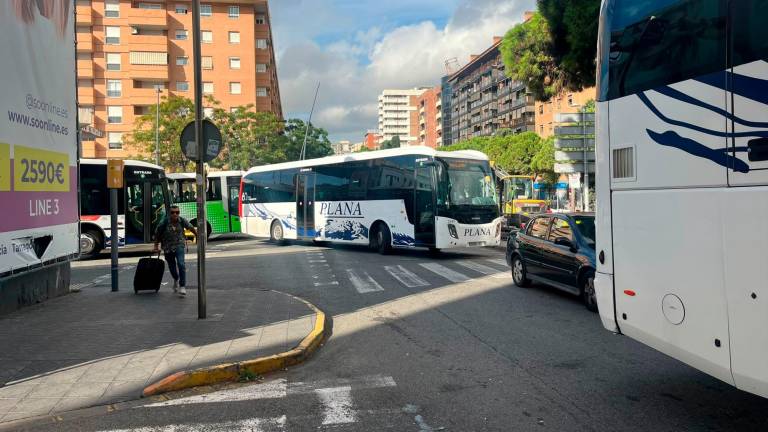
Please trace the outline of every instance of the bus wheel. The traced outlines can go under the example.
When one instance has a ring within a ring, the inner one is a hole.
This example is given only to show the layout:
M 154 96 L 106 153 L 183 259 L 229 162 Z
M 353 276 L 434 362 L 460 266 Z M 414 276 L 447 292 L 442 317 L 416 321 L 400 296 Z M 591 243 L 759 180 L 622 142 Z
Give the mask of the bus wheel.
M 429 251 L 430 255 L 435 256 L 440 255 L 441 251 L 442 250 L 436 247 L 429 247 Z
M 385 255 L 391 252 L 391 247 L 392 237 L 389 229 L 386 224 L 380 223 L 378 228 L 376 232 L 376 249 L 380 254 Z
M 93 258 L 99 254 L 103 247 L 101 241 L 101 236 L 93 230 L 85 230 L 81 232 L 80 239 L 80 252 L 81 258 Z
M 591 271 L 582 278 L 582 284 L 581 289 L 582 299 L 587 309 L 592 312 L 598 312 L 598 308 L 594 286 L 594 272 Z
M 270 240 L 277 243 L 282 243 L 284 239 L 284 233 L 282 225 L 279 221 L 273 221 L 270 231 Z

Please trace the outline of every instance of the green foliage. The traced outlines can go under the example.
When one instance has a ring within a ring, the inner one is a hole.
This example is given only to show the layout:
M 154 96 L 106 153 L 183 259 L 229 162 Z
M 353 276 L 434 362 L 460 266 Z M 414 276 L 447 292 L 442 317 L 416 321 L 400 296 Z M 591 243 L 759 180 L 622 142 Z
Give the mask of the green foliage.
M 357 153 L 367 152 L 371 151 L 373 151 L 366 146 L 364 144 L 358 151 L 357 149 Z
M 396 135 L 390 140 L 387 140 L 381 143 L 380 148 L 381 150 L 385 149 L 400 148 L 401 144 L 400 136 Z
M 529 21 L 515 25 L 504 37 L 500 49 L 506 72 L 512 79 L 523 82 L 536 100 L 547 101 L 564 87 L 564 83 L 561 74 L 549 52 L 551 44 L 551 37 L 547 23 L 540 14 L 536 13 Z
M 169 97 L 163 97 L 159 108 L 159 142 L 160 164 L 171 171 L 185 171 L 191 166 L 182 154 L 180 146 L 180 136 L 183 129 L 190 121 L 194 121 L 194 105 L 191 100 L 174 96 Z M 156 106 L 150 106 L 150 112 L 138 118 L 135 123 L 135 129 L 128 141 L 148 156 L 141 158 L 151 162 L 155 163 L 156 141 L 155 126 L 157 113 Z
M 595 113 L 596 109 L 596 103 L 594 99 L 589 99 L 584 105 L 584 110 L 588 113 Z
M 284 144 L 285 161 L 293 161 L 300 160 L 302 147 L 307 129 L 307 124 L 303 121 L 299 119 L 292 119 L 287 122 L 285 129 Z M 310 123 L 307 138 L 305 159 L 317 158 L 332 155 L 333 151 L 330 141 L 328 137 L 328 133 L 325 129 L 316 127 Z
M 554 175 L 554 147 L 552 139 L 544 140 L 532 131 L 518 134 L 509 134 L 472 138 L 440 149 L 446 151 L 469 150 L 476 150 L 485 153 L 496 165 L 512 174 L 543 175 L 551 179 Z
M 562 72 L 565 88 L 576 91 L 595 85 L 596 58 L 597 54 L 596 50 L 598 33 L 600 0 L 570 0 L 565 2 L 561 0 L 538 0 L 538 9 L 548 24 L 551 36 L 551 43 L 549 49 L 549 54 Z

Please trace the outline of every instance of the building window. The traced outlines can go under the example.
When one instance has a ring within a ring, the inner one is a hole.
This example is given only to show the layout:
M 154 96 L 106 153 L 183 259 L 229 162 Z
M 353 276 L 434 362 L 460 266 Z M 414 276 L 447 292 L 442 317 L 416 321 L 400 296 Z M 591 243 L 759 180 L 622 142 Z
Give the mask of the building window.
M 121 80 L 107 80 L 107 97 L 114 98 L 118 98 L 122 96 L 122 84 Z
M 543 134 L 544 132 L 544 125 L 540 125 L 540 134 Z
M 231 107 L 230 109 L 230 113 L 237 113 L 239 111 L 239 107 Z
M 107 71 L 121 71 L 121 53 L 107 53 L 106 56 Z
M 187 14 L 188 12 L 188 6 L 183 4 L 176 4 L 175 8 L 175 12 L 178 14 Z
M 268 91 L 266 87 L 258 87 L 256 92 L 256 96 L 260 97 L 264 97 L 268 96 Z
M 202 43 L 212 43 L 213 41 L 213 35 L 212 31 L 208 30 L 202 30 L 201 35 L 201 39 Z
M 108 124 L 117 124 L 122 123 L 123 110 L 123 106 L 108 106 L 107 108 Z
M 239 6 L 229 6 L 229 18 L 239 18 L 240 14 L 240 10 Z
M 177 56 L 176 59 L 176 65 L 180 66 L 184 66 L 188 64 L 188 57 L 186 56 Z
M 185 92 L 189 90 L 189 83 L 185 81 L 177 81 L 176 84 L 176 91 L 183 92 Z
M 160 10 L 162 7 L 162 5 L 158 3 L 147 3 L 143 2 L 138 4 L 138 8 L 140 9 L 155 10 Z
M 239 82 L 230 82 L 229 84 L 230 90 L 230 94 L 237 95 L 241 94 L 242 89 L 241 88 L 241 83 Z
M 539 114 L 543 114 L 543 106 L 544 108 L 543 104 L 540 104 L 539 107 Z
M 267 65 L 262 63 L 257 63 L 256 66 L 256 72 L 261 73 L 267 72 Z
M 108 141 L 109 149 L 122 149 L 123 133 L 119 132 L 108 132 Z
M 266 23 L 266 20 L 264 15 L 257 15 L 255 19 L 257 25 L 262 25 Z
M 240 42 L 240 32 L 234 31 L 230 31 L 229 34 L 229 43 L 234 44 L 239 44 Z
M 107 26 L 105 29 L 105 44 L 116 45 L 120 44 L 120 27 L 116 26 Z
M 267 49 L 267 40 L 265 39 L 256 39 L 256 48 L 261 49 Z
M 203 56 L 201 59 L 201 68 L 205 70 L 212 70 L 213 68 L 213 60 L 211 56 Z
M 129 58 L 130 64 L 139 65 L 149 65 L 168 66 L 168 54 L 165 52 L 154 52 L 134 51 L 129 52 Z
M 119 0 L 105 0 L 105 18 L 120 18 Z
M 215 108 L 209 107 L 204 107 L 203 110 L 203 114 L 205 118 L 209 118 L 209 119 L 213 117 L 214 109 Z
M 229 63 L 230 69 L 240 69 L 241 67 L 241 62 L 239 57 L 230 57 L 229 59 Z
M 214 84 L 211 82 L 203 82 L 203 93 L 206 94 L 213 94 L 214 92 Z
M 212 15 L 212 6 L 209 4 L 202 4 L 200 7 L 200 13 L 201 17 L 211 17 Z
M 178 40 L 187 40 L 188 36 L 188 31 L 183 29 L 179 30 L 176 30 L 175 33 L 175 39 Z
M 567 97 L 567 101 L 569 106 L 573 106 L 574 104 L 573 98 L 573 94 L 568 94 Z

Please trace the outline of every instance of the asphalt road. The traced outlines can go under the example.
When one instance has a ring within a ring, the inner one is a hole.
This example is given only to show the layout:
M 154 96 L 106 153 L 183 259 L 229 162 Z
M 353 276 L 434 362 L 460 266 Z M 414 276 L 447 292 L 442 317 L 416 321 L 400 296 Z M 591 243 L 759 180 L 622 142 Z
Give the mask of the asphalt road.
M 433 256 L 425 251 L 401 251 L 387 257 L 353 247 L 320 247 L 307 243 L 279 246 L 259 241 L 228 238 L 211 242 L 208 269 L 209 289 L 225 290 L 234 285 L 281 290 L 303 297 L 320 307 L 333 319 L 333 335 L 314 357 L 303 365 L 265 378 L 263 383 L 229 386 L 209 395 L 176 399 L 161 405 L 120 409 L 108 414 L 87 414 L 64 422 L 19 430 L 52 431 L 71 430 L 94 431 L 330 431 L 517 431 L 538 430 L 571 431 L 768 431 L 768 401 L 735 389 L 625 337 L 613 335 L 602 328 L 598 316 L 587 311 L 577 298 L 546 287 L 518 288 L 513 285 L 501 249 L 457 250 Z M 75 264 L 72 281 L 86 289 L 108 289 L 108 258 Z M 123 277 L 130 277 L 138 254 L 123 258 Z M 194 257 L 189 257 L 192 282 L 194 286 Z

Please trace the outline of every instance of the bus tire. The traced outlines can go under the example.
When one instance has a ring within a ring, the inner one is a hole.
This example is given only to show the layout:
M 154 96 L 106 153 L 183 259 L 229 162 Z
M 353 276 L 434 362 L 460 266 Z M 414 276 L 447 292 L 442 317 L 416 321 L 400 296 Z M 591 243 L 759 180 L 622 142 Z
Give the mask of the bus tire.
M 100 253 L 104 246 L 102 236 L 97 230 L 85 228 L 80 235 L 80 256 L 87 259 L 94 258 Z
M 385 255 L 390 253 L 392 248 L 392 238 L 391 233 L 388 227 L 385 223 L 379 223 L 375 233 L 376 244 L 375 248 L 380 254 Z
M 440 249 L 436 247 L 429 247 L 429 254 L 433 256 L 437 256 L 441 254 L 441 249 Z
M 598 312 L 598 308 L 595 290 L 594 287 L 594 270 L 588 270 L 582 275 L 581 280 L 581 285 L 580 287 L 582 300 L 585 306 L 589 311 L 594 312 Z
M 270 240 L 281 245 L 284 241 L 284 232 L 282 224 L 276 220 L 272 222 L 270 229 Z
M 511 263 L 511 270 L 513 281 L 516 286 L 524 288 L 530 286 L 531 281 L 527 278 L 527 274 L 526 270 L 525 265 L 520 255 L 513 255 Z

